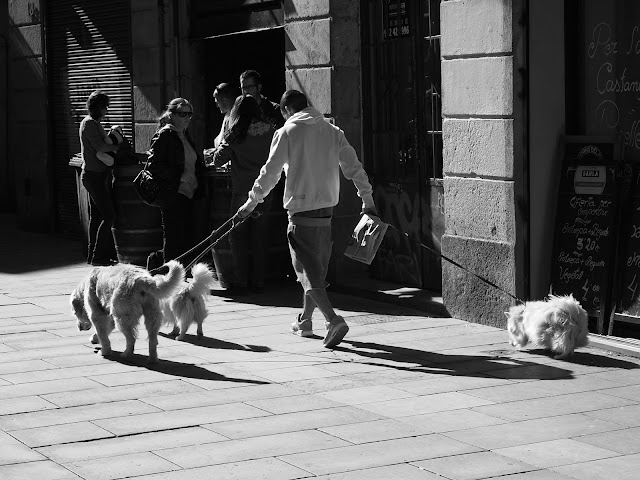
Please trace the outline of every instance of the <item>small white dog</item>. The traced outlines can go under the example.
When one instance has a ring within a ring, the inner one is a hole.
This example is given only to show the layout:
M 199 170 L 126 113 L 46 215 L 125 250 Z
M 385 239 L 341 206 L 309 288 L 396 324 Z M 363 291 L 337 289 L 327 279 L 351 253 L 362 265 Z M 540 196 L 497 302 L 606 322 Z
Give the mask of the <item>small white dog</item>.
M 204 300 L 204 295 L 208 293 L 210 289 L 215 283 L 212 273 L 205 263 L 198 263 L 192 267 L 192 280 L 189 282 L 184 282 L 181 288 L 169 298 L 162 301 L 162 307 L 164 315 L 164 323 L 174 327 L 170 335 L 177 336 L 177 340 L 183 340 L 188 329 L 192 323 L 197 323 L 197 336 L 199 339 L 203 337 L 203 332 L 202 325 L 208 314 Z
M 547 301 L 531 301 L 521 305 L 512 306 L 506 314 L 508 319 L 508 329 L 510 344 L 515 347 L 521 348 L 531 342 L 555 353 L 554 359 L 565 359 L 571 355 L 576 348 L 588 345 L 588 317 L 586 312 L 572 295 L 564 296 L 549 295 Z
M 147 270 L 133 265 L 119 264 L 114 266 L 94 268 L 72 293 L 70 299 L 73 313 L 76 317 L 78 329 L 83 332 L 94 326 L 102 355 L 106 357 L 112 352 L 109 336 L 116 324 L 126 338 L 126 347 L 121 356 L 127 358 L 132 357 L 137 336 L 139 319 L 143 316 L 149 339 L 149 363 L 158 363 L 157 348 L 158 341 L 157 337 L 162 321 L 160 301 L 171 296 L 184 282 L 184 268 L 178 261 L 171 261 L 167 263 L 170 272 L 163 276 L 151 276 Z

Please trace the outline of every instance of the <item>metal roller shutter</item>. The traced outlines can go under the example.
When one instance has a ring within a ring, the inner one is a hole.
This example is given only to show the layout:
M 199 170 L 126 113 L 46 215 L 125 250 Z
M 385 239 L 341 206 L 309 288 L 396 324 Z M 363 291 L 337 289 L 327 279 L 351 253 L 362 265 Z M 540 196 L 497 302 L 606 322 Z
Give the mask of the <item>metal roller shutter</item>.
M 69 159 L 80 152 L 79 126 L 86 113 L 86 99 L 93 90 L 100 89 L 110 97 L 109 116 L 102 121 L 104 126 L 121 125 L 126 135 L 133 140 L 133 109 L 130 16 L 130 0 L 56 0 L 48 2 L 47 13 L 48 73 L 49 77 L 52 144 L 54 159 L 54 177 L 56 197 L 56 223 L 58 232 L 77 235 L 82 232 L 78 221 L 78 203 L 74 171 L 69 165 Z

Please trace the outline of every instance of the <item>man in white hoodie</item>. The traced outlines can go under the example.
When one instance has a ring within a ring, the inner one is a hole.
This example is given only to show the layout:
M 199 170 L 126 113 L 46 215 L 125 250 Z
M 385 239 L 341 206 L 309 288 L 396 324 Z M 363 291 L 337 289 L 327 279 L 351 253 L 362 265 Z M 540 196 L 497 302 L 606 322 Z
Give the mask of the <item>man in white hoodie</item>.
M 285 120 L 284 126 L 275 132 L 268 159 L 249 193 L 249 199 L 237 212 L 242 217 L 249 215 L 277 184 L 284 169 L 286 177 L 283 204 L 288 213 L 289 219 L 287 234 L 293 267 L 304 290 L 303 312 L 291 326 L 292 332 L 303 337 L 313 337 L 312 314 L 317 306 L 325 318 L 326 335 L 323 342 L 328 349 L 340 344 L 349 329 L 343 317 L 336 314 L 326 293 L 326 277 L 333 243 L 331 239 L 331 220 L 333 209 L 339 202 L 340 181 L 339 170 L 343 172 L 345 178 L 352 180 L 362 201 L 363 213 L 377 215 L 370 184 L 367 175 L 354 150 L 347 140 L 343 131 L 329 122 L 318 110 L 309 106 L 305 95 L 296 90 L 289 90 L 284 93 L 280 102 L 280 109 Z

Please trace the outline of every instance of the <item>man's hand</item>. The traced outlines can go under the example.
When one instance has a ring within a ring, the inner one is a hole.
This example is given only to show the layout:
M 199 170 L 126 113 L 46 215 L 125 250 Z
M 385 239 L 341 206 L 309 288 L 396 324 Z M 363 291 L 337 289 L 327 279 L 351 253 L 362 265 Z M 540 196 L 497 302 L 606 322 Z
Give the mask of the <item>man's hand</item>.
M 366 215 L 379 217 L 377 210 L 375 206 L 371 207 L 364 208 L 363 207 L 362 214 L 366 214 Z
M 244 218 L 252 214 L 252 213 L 255 208 L 252 201 L 249 199 L 238 209 L 237 214 L 240 218 Z

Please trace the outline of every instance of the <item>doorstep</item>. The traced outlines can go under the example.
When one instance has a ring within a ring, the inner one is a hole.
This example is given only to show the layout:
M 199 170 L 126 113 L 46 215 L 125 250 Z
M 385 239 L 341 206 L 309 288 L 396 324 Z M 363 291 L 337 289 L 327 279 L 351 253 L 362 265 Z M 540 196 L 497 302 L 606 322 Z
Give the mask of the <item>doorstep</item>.
M 612 336 L 607 336 L 595 334 L 589 334 L 590 346 L 633 357 L 640 358 L 640 339 L 624 338 Z

